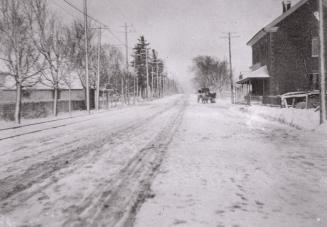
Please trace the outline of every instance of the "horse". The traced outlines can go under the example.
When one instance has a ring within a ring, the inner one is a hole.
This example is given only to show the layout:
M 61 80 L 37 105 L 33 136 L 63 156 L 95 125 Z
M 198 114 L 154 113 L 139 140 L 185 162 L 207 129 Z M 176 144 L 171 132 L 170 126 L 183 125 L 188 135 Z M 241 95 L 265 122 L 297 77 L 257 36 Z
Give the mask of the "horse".
M 208 103 L 209 97 L 206 95 L 205 94 L 202 98 L 202 103 Z
M 197 99 L 198 104 L 201 100 L 202 103 L 203 99 L 203 94 L 199 93 L 201 94 L 198 94 Z

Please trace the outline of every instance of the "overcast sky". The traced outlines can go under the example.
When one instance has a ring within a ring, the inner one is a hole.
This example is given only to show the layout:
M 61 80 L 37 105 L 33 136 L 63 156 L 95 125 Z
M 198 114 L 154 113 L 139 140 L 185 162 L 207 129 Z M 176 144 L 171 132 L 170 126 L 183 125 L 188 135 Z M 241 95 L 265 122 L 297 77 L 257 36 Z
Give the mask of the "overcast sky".
M 110 26 L 116 37 L 107 32 L 105 33 L 104 38 L 105 42 L 109 42 L 115 44 L 122 44 L 119 40 L 124 41 L 123 26 L 125 22 L 135 27 L 135 33 L 129 33 L 129 43 L 132 48 L 140 35 L 144 35 L 147 41 L 151 43 L 151 47 L 158 50 L 160 57 L 165 60 L 169 75 L 176 78 L 180 81 L 188 81 L 191 77 L 189 70 L 192 58 L 198 55 L 211 55 L 223 59 L 228 59 L 228 40 L 223 38 L 229 32 L 233 32 L 235 36 L 240 36 L 232 40 L 232 54 L 234 73 L 237 78 L 241 70 L 246 72 L 251 64 L 251 48 L 245 44 L 256 32 L 277 17 L 282 13 L 282 7 L 281 0 L 88 0 L 88 13 L 102 22 Z M 82 15 L 76 12 L 61 0 L 49 1 L 66 20 L 78 17 L 82 17 Z M 82 9 L 82 4 L 83 0 L 68 0 L 72 3 Z M 292 0 L 293 5 L 300 0 Z

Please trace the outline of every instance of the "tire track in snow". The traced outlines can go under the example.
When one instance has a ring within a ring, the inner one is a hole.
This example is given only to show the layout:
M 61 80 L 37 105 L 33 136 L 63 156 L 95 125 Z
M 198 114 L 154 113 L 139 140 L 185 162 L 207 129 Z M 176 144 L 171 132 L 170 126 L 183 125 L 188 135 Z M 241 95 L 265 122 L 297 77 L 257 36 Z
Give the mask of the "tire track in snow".
M 147 197 L 151 197 L 150 186 L 164 157 L 166 151 L 183 118 L 184 112 L 187 105 L 185 100 L 183 104 L 179 109 L 175 115 L 165 127 L 161 130 L 159 134 L 134 156 L 125 166 L 116 177 L 97 191 L 92 193 L 79 204 L 71 206 L 68 210 L 70 213 L 70 218 L 65 222 L 63 226 L 132 226 L 136 213 Z
M 51 177 L 54 173 L 69 167 L 73 167 L 70 171 L 64 174 L 69 174 L 82 164 L 90 161 L 88 154 L 92 151 L 100 150 L 100 148 L 111 141 L 115 138 L 123 136 L 141 127 L 147 123 L 153 120 L 175 107 L 179 101 L 177 99 L 173 104 L 166 106 L 164 110 L 161 109 L 145 119 L 140 120 L 131 124 L 130 122 L 116 129 L 116 132 L 107 134 L 97 141 L 78 147 L 72 150 L 68 150 L 67 152 L 53 157 L 49 160 L 44 161 L 40 163 L 36 163 L 32 165 L 19 175 L 12 175 L 0 180 L 0 194 L 1 206 L 6 213 L 14 209 L 22 203 L 52 184 L 56 182 L 56 179 L 51 180 L 48 184 L 31 192 L 23 193 L 25 190 L 29 189 L 34 185 L 43 181 Z M 101 154 L 95 152 L 98 157 Z

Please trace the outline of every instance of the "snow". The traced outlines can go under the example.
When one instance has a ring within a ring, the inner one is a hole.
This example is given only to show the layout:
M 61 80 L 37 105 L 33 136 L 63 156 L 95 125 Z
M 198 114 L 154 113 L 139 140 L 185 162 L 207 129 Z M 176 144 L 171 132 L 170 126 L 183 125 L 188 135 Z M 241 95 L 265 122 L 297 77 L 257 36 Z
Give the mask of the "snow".
M 327 123 L 322 125 L 321 125 L 315 129 L 315 131 L 317 134 L 326 135 L 327 137 Z
M 102 113 L 81 117 L 77 123 L 68 125 L 70 123 L 74 123 L 77 119 L 67 119 L 62 121 L 68 126 L 0 141 L 1 150 L 0 155 L 0 221 L 17 223 L 17 227 L 23 225 L 32 226 L 44 226 L 81 225 L 81 222 L 94 224 L 101 223 L 105 226 L 111 226 L 107 220 L 102 220 L 101 212 L 104 206 L 110 204 L 107 209 L 118 212 L 123 212 L 122 208 L 105 201 L 112 199 L 128 198 L 125 204 L 121 202 L 128 210 L 129 200 L 135 201 L 139 192 L 142 188 L 138 188 L 142 183 L 147 172 L 137 175 L 146 166 L 148 171 L 158 160 L 152 160 L 156 152 L 148 152 L 149 156 L 143 156 L 139 158 L 150 145 L 164 142 L 161 140 L 157 141 L 157 136 L 163 132 L 179 111 L 181 96 L 173 96 L 160 100 L 140 103 L 136 106 L 131 106 Z M 25 133 L 31 127 L 16 128 L 1 133 Z M 52 122 L 39 125 L 32 125 L 34 131 L 45 127 L 56 126 L 57 122 Z M 135 173 L 124 171 L 130 167 L 143 167 Z M 137 161 L 135 165 L 129 165 L 133 159 Z M 107 191 L 112 191 L 114 198 L 110 194 L 106 197 Z M 126 187 L 121 187 L 121 182 L 123 182 Z M 173 127 L 167 127 L 168 131 Z M 132 177 L 133 181 L 127 180 Z
M 272 107 L 256 105 L 251 106 L 244 106 L 240 108 L 243 111 L 249 113 L 251 116 L 255 117 L 259 116 L 267 119 L 277 121 L 300 129 L 304 129 L 311 130 L 316 129 L 319 125 L 319 111 L 315 111 L 314 109 L 302 109 L 288 108 Z
M 88 115 L 16 129 L 4 130 L 0 133 L 0 137 L 67 124 L 66 126 L 10 139 L 0 140 L 0 225 L 35 226 L 119 226 L 126 221 L 140 227 L 151 226 L 185 226 L 189 227 L 212 226 L 272 226 L 287 227 L 291 226 L 304 227 L 311 226 L 326 227 L 327 223 L 327 126 L 320 126 L 314 121 L 316 113 L 259 106 L 247 106 L 230 105 L 229 100 L 218 100 L 216 104 L 197 104 L 195 96 L 185 97 L 180 94 L 149 102 L 142 102 L 134 106 L 126 106 L 97 114 Z M 310 127 L 302 121 L 310 121 L 314 126 Z M 301 116 L 292 116 L 290 111 Z
M 85 111 L 72 111 L 71 114 L 64 112 L 66 113 L 60 112 L 57 117 L 51 116 L 46 117 L 42 118 L 26 119 L 22 119 L 22 124 L 19 125 L 17 124 L 13 121 L 0 120 L 0 130 L 13 127 L 22 126 L 32 124 L 45 122 L 54 120 L 58 120 L 72 117 L 76 117 L 80 116 L 87 115 L 87 112 Z
M 87 116 L 89 115 L 87 111 L 85 110 L 75 110 L 70 113 L 68 112 L 59 112 L 57 117 L 53 116 L 49 116 L 41 118 L 36 118 L 22 119 L 22 124 L 18 125 L 13 121 L 1 120 L 0 118 L 0 130 L 2 130 L 8 128 L 12 128 L 14 127 L 27 125 L 41 123 L 50 121 L 63 120 L 67 119 L 68 118 L 74 118 L 78 117 Z M 128 108 L 135 105 L 127 105 L 120 102 L 114 102 L 116 103 L 111 103 L 109 109 L 100 109 L 99 111 L 93 110 L 91 110 L 91 114 L 101 114 L 105 112 L 122 109 L 123 108 Z M 162 103 L 169 102 L 170 99 L 171 101 L 171 97 L 168 97 L 163 100 L 154 100 L 146 101 L 140 98 L 139 98 L 135 104 L 136 105 L 146 105 L 150 102 L 155 103 Z M 133 103 L 133 100 L 131 100 L 131 103 Z
M 159 173 L 152 185 L 154 198 L 148 199 L 139 212 L 136 219 L 135 226 L 139 227 L 148 226 L 186 226 L 190 227 L 211 226 L 279 226 L 283 227 L 296 226 L 327 226 L 327 199 L 325 195 L 327 191 L 327 140 L 323 134 L 300 130 L 295 128 L 262 118 L 260 113 L 253 111 L 258 109 L 264 113 L 263 109 L 270 110 L 270 108 L 252 107 L 246 115 L 237 107 L 231 106 L 225 101 L 207 105 L 199 104 L 193 101 L 187 110 L 182 124 L 167 152 L 167 156 L 160 169 Z

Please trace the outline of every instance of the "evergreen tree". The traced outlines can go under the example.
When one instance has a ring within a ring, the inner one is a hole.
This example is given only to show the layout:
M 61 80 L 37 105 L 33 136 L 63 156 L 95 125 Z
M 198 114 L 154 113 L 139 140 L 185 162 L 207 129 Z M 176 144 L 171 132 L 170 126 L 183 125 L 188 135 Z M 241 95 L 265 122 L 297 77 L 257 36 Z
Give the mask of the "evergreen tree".
M 134 60 L 132 63 L 135 69 L 137 78 L 138 78 L 138 84 L 139 90 L 143 96 L 145 95 L 146 87 L 146 82 L 147 84 L 146 77 L 146 52 L 148 48 L 149 44 L 145 39 L 144 36 L 141 36 L 138 40 L 138 42 L 134 48 Z M 148 59 L 148 64 L 149 62 L 149 57 Z

